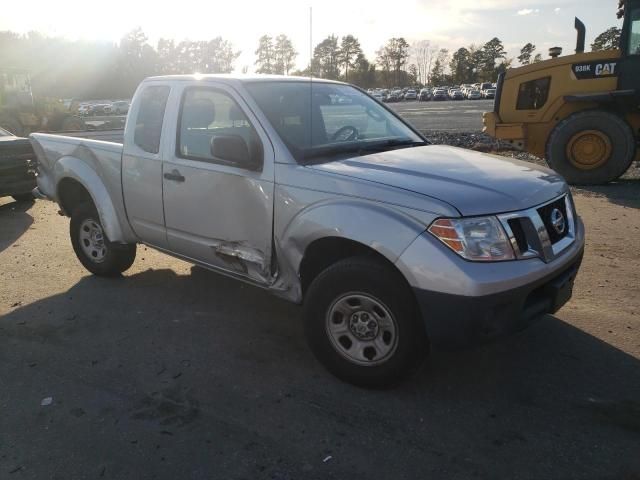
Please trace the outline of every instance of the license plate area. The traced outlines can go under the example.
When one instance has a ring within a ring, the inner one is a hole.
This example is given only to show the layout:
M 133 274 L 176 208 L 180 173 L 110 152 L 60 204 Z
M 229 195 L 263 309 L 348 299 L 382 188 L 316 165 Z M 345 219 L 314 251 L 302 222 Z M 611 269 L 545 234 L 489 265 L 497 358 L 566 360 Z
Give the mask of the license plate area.
M 548 284 L 546 288 L 546 292 L 549 296 L 551 300 L 551 313 L 554 313 L 559 310 L 562 306 L 568 302 L 572 295 L 574 282 L 577 270 L 572 269 L 572 270 L 560 276 Z

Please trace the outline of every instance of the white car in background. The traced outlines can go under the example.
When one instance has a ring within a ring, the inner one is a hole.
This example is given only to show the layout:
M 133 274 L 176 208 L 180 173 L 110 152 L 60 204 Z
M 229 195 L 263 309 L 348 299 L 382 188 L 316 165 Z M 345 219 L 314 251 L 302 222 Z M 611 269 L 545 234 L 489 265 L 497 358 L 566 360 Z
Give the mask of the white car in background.
M 91 105 L 86 103 L 82 103 L 78 106 L 78 110 L 77 111 L 79 115 L 88 115 L 89 111 L 90 111 Z
M 118 115 L 123 115 L 128 113 L 130 105 L 130 101 L 116 101 L 112 103 L 112 113 Z
M 417 94 L 415 90 L 411 89 L 407 91 L 404 97 L 405 100 L 416 100 L 417 98 Z
M 491 89 L 487 89 L 483 92 L 482 93 L 484 98 L 487 99 L 494 99 L 496 94 L 496 89 L 494 88 L 489 88 Z
M 470 100 L 479 100 L 483 98 L 483 96 L 481 92 L 477 90 L 469 90 L 467 94 L 467 98 Z

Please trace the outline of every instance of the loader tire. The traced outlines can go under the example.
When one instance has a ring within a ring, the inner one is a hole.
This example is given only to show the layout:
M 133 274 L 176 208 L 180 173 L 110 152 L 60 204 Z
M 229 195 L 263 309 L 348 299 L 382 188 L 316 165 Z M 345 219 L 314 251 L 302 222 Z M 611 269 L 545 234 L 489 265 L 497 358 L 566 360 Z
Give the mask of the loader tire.
M 624 119 L 613 113 L 600 110 L 588 110 L 571 115 L 559 123 L 554 129 L 549 137 L 546 148 L 546 159 L 550 167 L 563 176 L 571 185 L 592 185 L 608 183 L 623 175 L 632 163 L 636 152 L 636 143 L 632 130 Z

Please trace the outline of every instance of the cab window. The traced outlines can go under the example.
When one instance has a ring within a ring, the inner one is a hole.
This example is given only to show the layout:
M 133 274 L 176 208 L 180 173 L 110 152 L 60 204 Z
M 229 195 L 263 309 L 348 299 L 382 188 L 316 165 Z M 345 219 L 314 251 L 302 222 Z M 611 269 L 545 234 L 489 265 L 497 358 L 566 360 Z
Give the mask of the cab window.
M 640 55 L 640 9 L 634 9 L 631 14 L 631 25 L 629 38 L 628 53 L 631 55 Z
M 134 143 L 143 150 L 148 153 L 157 154 L 159 150 L 161 134 L 166 105 L 170 89 L 168 86 L 147 86 L 141 93 L 135 127 L 134 139 Z
M 521 84 L 519 88 L 516 109 L 519 110 L 538 110 L 544 106 L 548 98 L 550 84 L 551 78 L 549 77 L 539 79 L 530 81 Z
M 177 153 L 178 157 L 218 162 L 219 159 L 214 158 L 211 152 L 211 146 L 215 136 L 239 136 L 249 145 L 255 145 L 258 137 L 253 127 L 234 99 L 224 92 L 216 89 L 195 87 L 187 90 L 183 97 L 179 128 L 178 132 Z

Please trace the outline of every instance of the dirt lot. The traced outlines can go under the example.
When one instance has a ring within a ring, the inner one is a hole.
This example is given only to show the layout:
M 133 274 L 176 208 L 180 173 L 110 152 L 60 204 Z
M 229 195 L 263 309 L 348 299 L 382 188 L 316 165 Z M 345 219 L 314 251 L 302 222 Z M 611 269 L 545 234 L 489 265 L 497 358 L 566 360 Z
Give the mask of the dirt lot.
M 576 203 L 589 231 L 586 255 L 572 301 L 555 316 L 549 316 L 516 337 L 467 352 L 434 355 L 418 376 L 393 391 L 369 392 L 339 382 L 325 372 L 307 350 L 302 333 L 299 308 L 248 287 L 141 247 L 134 267 L 122 278 L 109 280 L 88 276 L 74 257 L 67 234 L 68 220 L 57 215 L 52 203 L 19 204 L 0 198 L 0 479 L 259 479 L 359 479 L 476 478 L 497 479 L 640 478 L 640 255 L 640 182 L 629 180 L 618 185 L 576 192 Z

